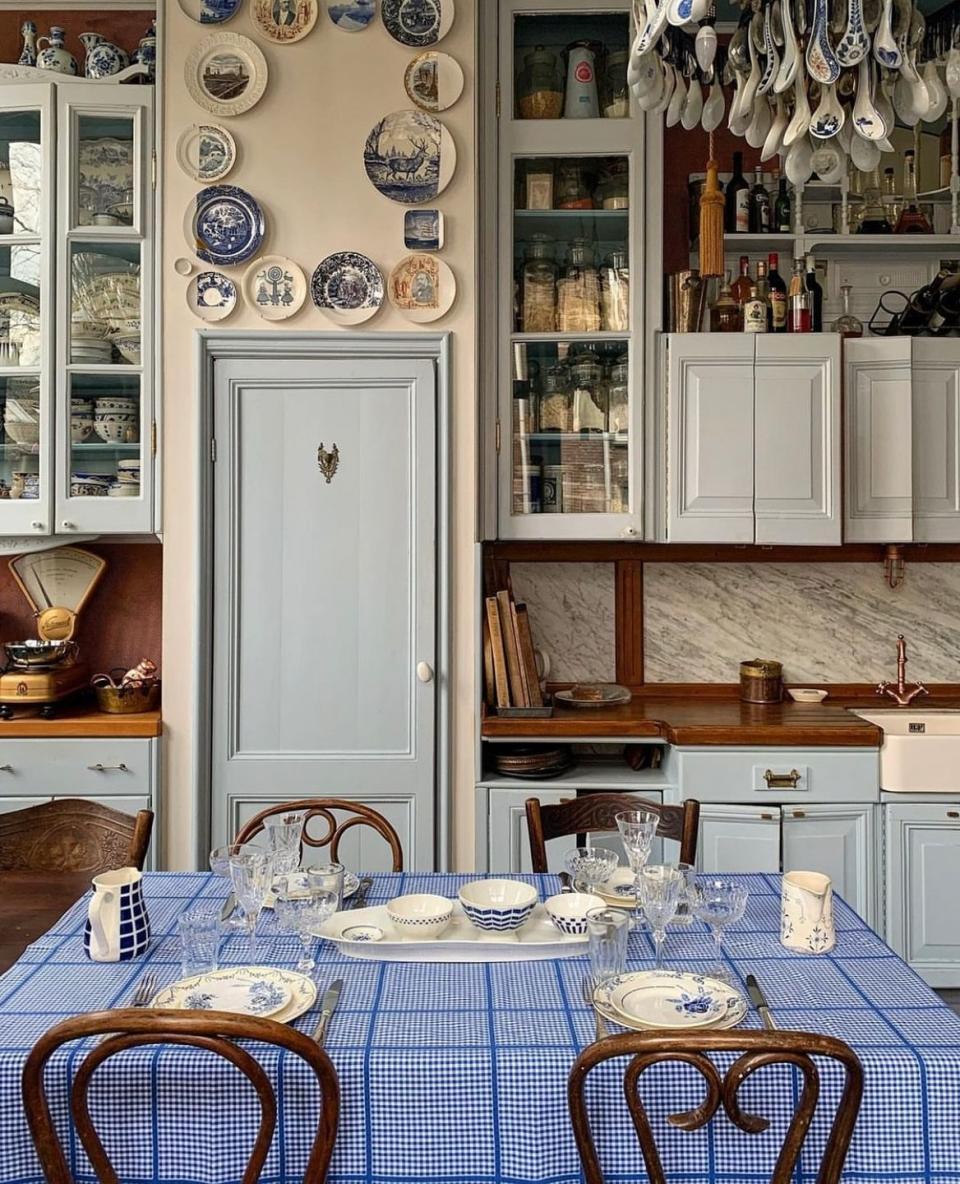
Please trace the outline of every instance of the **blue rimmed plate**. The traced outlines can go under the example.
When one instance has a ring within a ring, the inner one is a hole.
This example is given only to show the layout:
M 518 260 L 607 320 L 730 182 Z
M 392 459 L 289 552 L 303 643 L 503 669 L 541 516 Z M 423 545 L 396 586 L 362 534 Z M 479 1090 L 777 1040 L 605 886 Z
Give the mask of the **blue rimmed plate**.
M 263 242 L 266 226 L 264 214 L 256 200 L 246 191 L 236 186 L 214 185 L 200 191 L 187 214 L 187 239 L 201 260 L 219 266 L 229 266 L 247 262 L 258 252 Z
M 383 276 L 374 262 L 364 255 L 356 252 L 338 252 L 325 258 L 314 271 L 311 282 L 311 292 L 315 305 L 333 319 L 344 324 L 358 324 L 372 317 L 383 303 L 385 287 Z
M 226 22 L 234 16 L 240 7 L 242 0 L 179 0 L 180 7 L 185 14 L 193 20 L 201 24 L 217 24 Z
M 422 48 L 435 44 L 448 32 L 453 23 L 455 12 L 454 0 L 382 0 L 381 14 L 384 25 L 391 37 L 405 46 Z
M 650 1029 L 723 1028 L 738 1023 L 746 1011 L 746 1003 L 740 992 L 730 985 L 712 977 L 685 972 L 662 970 L 623 973 L 605 982 L 595 993 L 595 1000 L 605 1015 L 624 1026 L 638 1030 Z

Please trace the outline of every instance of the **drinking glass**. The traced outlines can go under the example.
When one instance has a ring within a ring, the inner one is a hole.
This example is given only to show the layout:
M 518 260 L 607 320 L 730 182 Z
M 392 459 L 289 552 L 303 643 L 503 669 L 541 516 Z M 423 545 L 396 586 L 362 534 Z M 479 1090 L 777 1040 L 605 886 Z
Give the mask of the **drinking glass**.
M 306 815 L 305 811 L 298 811 L 269 815 L 264 820 L 264 839 L 268 848 L 273 852 L 274 860 L 274 875 L 286 875 L 296 870 L 300 865 L 302 836 Z
M 667 926 L 674 917 L 686 884 L 684 874 L 674 865 L 646 865 L 639 872 L 639 893 L 645 915 L 652 929 L 655 947 L 655 969 L 661 970 L 663 962 L 663 950 Z
M 591 893 L 601 884 L 608 880 L 619 863 L 619 857 L 616 852 L 606 848 L 587 845 L 575 848 L 567 852 L 564 858 L 565 866 L 572 876 L 575 890 Z
M 337 894 L 334 890 L 318 889 L 303 895 L 286 896 L 282 894 L 278 896 L 278 906 L 288 911 L 302 944 L 302 953 L 295 969 L 302 972 L 312 970 L 316 964 L 313 954 L 313 947 L 320 927 L 337 909 Z
M 243 919 L 243 926 L 249 939 L 249 954 L 251 963 L 256 963 L 257 950 L 256 929 L 260 914 L 272 885 L 274 869 L 273 862 L 274 856 L 272 851 L 253 843 L 239 844 L 229 858 L 231 881 Z
M 217 970 L 220 940 L 220 918 L 218 909 L 196 908 L 181 915 L 178 920 L 178 931 L 181 949 L 181 970 L 182 978 Z
M 229 880 L 230 876 L 229 858 L 231 854 L 238 849 L 238 845 L 234 843 L 217 847 L 210 852 L 209 859 L 209 866 L 214 875 Z M 221 923 L 225 929 L 238 929 L 243 928 L 243 920 L 234 912 Z
M 606 908 L 597 908 L 587 911 L 586 917 L 589 939 L 589 948 L 594 985 L 598 986 L 623 972 L 630 926 L 630 915 L 622 909 Z
M 703 878 L 696 883 L 693 899 L 694 916 L 706 924 L 711 931 L 715 942 L 715 966 L 712 972 L 716 977 L 729 978 L 723 963 L 722 944 L 724 931 L 727 926 L 736 922 L 743 916 L 748 898 L 748 889 L 729 880 L 710 878 Z
M 642 810 L 621 812 L 616 815 L 616 820 L 628 859 L 635 878 L 635 919 L 640 920 L 639 899 L 639 873 L 648 860 L 659 821 L 659 815 L 652 811 Z
M 679 925 L 689 926 L 693 921 L 692 907 L 693 895 L 696 883 L 696 869 L 694 865 L 684 862 L 677 862 L 671 865 L 677 868 L 682 874 L 684 878 L 684 889 L 680 897 L 673 923 Z
M 327 891 L 334 892 L 336 896 L 336 911 L 341 910 L 343 899 L 345 867 L 337 862 L 305 868 L 310 894 L 321 891 Z

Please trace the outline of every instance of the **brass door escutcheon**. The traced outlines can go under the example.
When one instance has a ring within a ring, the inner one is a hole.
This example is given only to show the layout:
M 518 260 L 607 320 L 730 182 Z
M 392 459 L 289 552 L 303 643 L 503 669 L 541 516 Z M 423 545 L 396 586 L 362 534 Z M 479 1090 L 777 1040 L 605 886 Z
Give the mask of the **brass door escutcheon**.
M 335 442 L 330 451 L 325 451 L 323 442 L 320 442 L 317 453 L 317 463 L 326 483 L 330 484 L 338 469 L 339 457 L 339 449 Z

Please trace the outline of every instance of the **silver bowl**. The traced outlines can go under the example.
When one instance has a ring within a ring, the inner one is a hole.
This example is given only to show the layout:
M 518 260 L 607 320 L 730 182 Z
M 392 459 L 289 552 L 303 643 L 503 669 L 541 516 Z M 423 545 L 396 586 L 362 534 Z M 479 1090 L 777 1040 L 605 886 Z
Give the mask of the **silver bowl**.
M 55 641 L 29 639 L 24 641 L 3 643 L 3 647 L 10 665 L 21 669 L 72 665 L 77 661 L 78 648 L 77 643 L 71 640 Z

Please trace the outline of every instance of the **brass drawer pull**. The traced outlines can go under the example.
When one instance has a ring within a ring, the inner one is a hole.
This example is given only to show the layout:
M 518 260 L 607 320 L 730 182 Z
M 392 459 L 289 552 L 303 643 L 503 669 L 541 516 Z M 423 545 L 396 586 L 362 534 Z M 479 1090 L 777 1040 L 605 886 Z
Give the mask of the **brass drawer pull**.
M 947 810 L 947 818 L 960 818 L 960 811 L 952 810 Z
M 775 816 L 770 813 L 763 812 L 759 815 L 761 820 L 773 820 Z
M 126 764 L 122 762 L 116 765 L 104 765 L 99 762 L 93 765 L 87 767 L 89 771 L 103 772 L 112 771 L 128 771 Z
M 788 773 L 774 773 L 772 769 L 767 769 L 763 775 L 768 788 L 797 788 L 801 777 L 800 773 L 797 769 L 793 769 Z
M 803 810 L 794 810 L 791 815 L 795 818 L 802 818 L 806 817 L 806 812 Z

